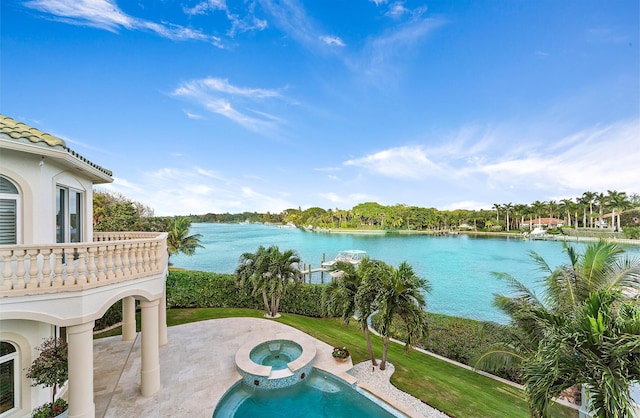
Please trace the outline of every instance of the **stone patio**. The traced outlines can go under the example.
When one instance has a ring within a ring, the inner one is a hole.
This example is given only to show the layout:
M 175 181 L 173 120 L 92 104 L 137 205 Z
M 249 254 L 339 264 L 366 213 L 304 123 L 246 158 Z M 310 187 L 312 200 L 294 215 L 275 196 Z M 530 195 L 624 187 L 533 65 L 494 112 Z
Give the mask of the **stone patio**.
M 168 331 L 168 344 L 160 348 L 161 390 L 151 397 L 143 397 L 140 393 L 140 335 L 132 342 L 122 342 L 120 336 L 94 340 L 94 396 L 97 417 L 211 417 L 217 403 L 230 387 L 240 380 L 241 376 L 236 369 L 235 356 L 239 348 L 250 341 L 261 341 L 268 338 L 277 339 L 311 339 L 315 345 L 317 353 L 313 366 L 333 374 L 349 383 L 356 383 L 356 378 L 347 373 L 353 366 L 350 360 L 341 364 L 333 359 L 331 346 L 307 335 L 296 329 L 269 319 L 245 318 L 225 318 L 205 321 L 170 327 Z M 385 400 L 409 416 L 425 416 L 408 405 L 399 403 L 393 399 Z M 375 390 L 377 397 L 384 398 L 384 394 Z

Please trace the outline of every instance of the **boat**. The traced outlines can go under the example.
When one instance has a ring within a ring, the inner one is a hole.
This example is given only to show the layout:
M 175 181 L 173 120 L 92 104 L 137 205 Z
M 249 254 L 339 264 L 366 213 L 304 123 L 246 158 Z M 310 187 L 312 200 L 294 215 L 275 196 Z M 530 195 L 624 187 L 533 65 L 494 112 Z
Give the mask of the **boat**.
M 322 262 L 322 267 L 330 267 L 334 265 L 339 261 L 348 262 L 354 264 L 359 264 L 366 255 L 366 251 L 358 250 L 346 250 L 338 253 L 334 260 L 326 261 Z

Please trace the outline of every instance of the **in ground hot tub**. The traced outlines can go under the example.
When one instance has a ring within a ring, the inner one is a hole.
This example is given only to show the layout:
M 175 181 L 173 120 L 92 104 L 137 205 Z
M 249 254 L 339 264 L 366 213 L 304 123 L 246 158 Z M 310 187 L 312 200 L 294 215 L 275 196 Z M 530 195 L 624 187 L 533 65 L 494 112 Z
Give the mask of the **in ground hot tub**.
M 299 358 L 303 351 L 301 346 L 295 342 L 287 340 L 272 340 L 260 344 L 253 348 L 250 353 L 250 358 L 254 363 L 272 367 L 272 371 L 286 369 L 289 363 Z
M 241 347 L 236 354 L 236 366 L 243 379 L 244 383 L 250 386 L 261 389 L 273 389 L 291 386 L 304 380 L 311 371 L 316 353 L 316 349 L 312 340 L 305 338 L 300 338 L 295 341 L 284 339 L 264 340 L 251 342 Z

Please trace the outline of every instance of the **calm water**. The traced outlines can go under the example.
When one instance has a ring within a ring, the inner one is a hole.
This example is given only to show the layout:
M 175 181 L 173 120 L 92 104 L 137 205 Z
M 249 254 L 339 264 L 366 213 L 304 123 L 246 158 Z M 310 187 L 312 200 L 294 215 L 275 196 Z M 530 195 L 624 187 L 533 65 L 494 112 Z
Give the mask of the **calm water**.
M 221 273 L 233 273 L 243 252 L 254 252 L 261 245 L 265 246 L 276 245 L 282 250 L 291 249 L 298 251 L 304 263 L 319 267 L 324 255 L 328 261 L 342 250 L 356 249 L 366 251 L 369 256 L 396 265 L 405 260 L 411 264 L 418 275 L 429 280 L 433 287 L 432 293 L 427 295 L 428 311 L 483 320 L 505 322 L 507 318 L 492 305 L 493 293 L 507 293 L 504 283 L 494 277 L 491 272 L 505 272 L 513 275 L 535 290 L 540 275 L 528 253 L 535 250 L 553 267 L 565 263 L 567 259 L 560 242 L 538 240 L 534 241 L 515 238 L 489 238 L 464 235 L 440 237 L 425 236 L 328 234 L 306 232 L 296 229 L 285 229 L 272 226 L 239 224 L 209 224 L 201 223 L 192 225 L 191 233 L 203 234 L 201 242 L 205 247 L 197 250 L 194 256 L 173 256 L 171 261 L 176 267 Z M 627 247 L 627 251 L 635 256 L 640 255 L 640 247 Z M 585 243 L 570 243 L 582 253 Z M 320 276 L 314 277 L 314 282 L 320 280 Z
M 258 390 L 241 383 L 235 386 L 222 398 L 213 414 L 213 418 L 226 418 L 230 417 L 241 418 L 268 417 L 291 418 L 303 416 L 307 418 L 346 418 L 359 417 L 382 418 L 393 418 L 395 415 L 387 411 L 351 387 L 326 373 L 314 369 L 310 376 L 303 382 L 287 388 L 272 390 Z

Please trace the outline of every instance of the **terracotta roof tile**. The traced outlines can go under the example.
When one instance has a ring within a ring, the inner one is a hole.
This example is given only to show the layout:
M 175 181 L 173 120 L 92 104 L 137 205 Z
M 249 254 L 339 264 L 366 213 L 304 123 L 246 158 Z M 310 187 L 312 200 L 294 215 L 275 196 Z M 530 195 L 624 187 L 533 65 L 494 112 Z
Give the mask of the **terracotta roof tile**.
M 88 160 L 66 146 L 66 144 L 64 140 L 17 121 L 9 117 L 0 114 L 0 137 L 3 134 L 10 139 L 15 140 L 26 140 L 33 143 L 45 144 L 50 147 L 60 147 L 68 153 L 86 164 L 109 176 L 112 176 L 112 172 Z

